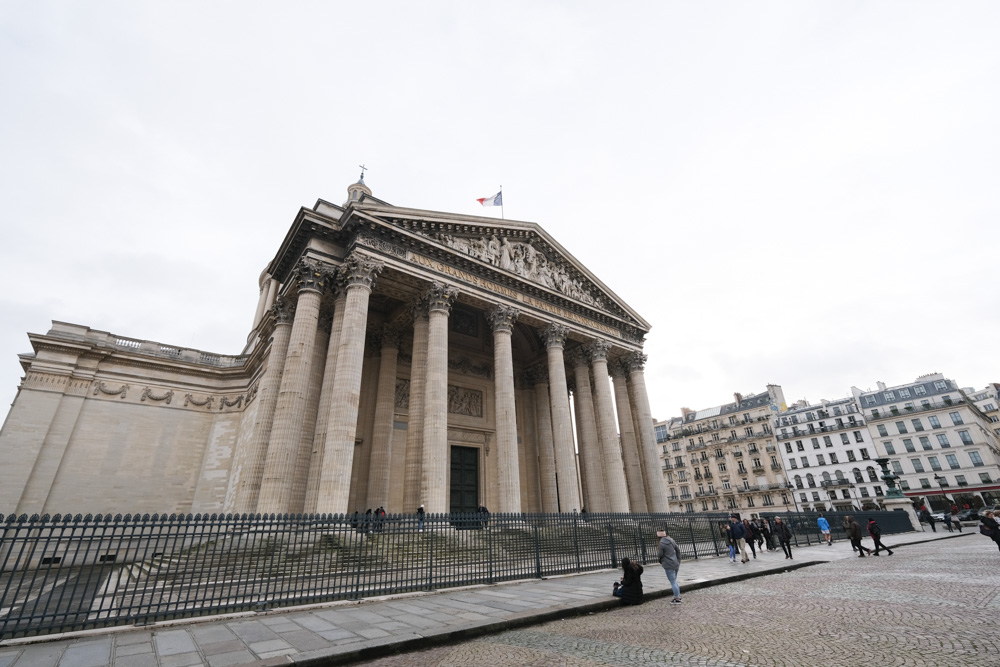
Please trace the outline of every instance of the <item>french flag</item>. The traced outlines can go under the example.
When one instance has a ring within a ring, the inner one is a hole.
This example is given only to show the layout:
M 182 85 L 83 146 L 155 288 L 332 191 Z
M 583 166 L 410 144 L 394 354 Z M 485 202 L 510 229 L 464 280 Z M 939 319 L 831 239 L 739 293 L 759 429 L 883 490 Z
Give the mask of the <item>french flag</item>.
M 502 206 L 502 192 L 499 192 L 495 195 L 490 197 L 480 198 L 476 200 L 483 206 Z

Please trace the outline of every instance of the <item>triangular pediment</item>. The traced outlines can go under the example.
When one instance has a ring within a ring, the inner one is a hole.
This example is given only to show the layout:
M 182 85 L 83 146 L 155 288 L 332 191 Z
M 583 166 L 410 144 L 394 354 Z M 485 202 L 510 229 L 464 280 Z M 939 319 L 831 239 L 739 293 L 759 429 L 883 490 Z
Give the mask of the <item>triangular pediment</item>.
M 489 269 L 511 275 L 529 285 L 592 310 L 604 313 L 645 333 L 649 328 L 649 324 L 536 223 L 474 216 L 467 216 L 413 209 L 375 205 L 371 201 L 354 209 L 356 214 L 369 222 L 379 222 L 419 237 L 425 242 L 444 248 L 460 257 Z

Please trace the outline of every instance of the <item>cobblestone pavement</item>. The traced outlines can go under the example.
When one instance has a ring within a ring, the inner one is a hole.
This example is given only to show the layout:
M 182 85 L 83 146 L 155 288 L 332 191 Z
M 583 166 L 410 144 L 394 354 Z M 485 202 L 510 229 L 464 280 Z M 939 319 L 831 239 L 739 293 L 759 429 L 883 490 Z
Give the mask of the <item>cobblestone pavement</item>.
M 1000 554 L 987 539 L 977 536 L 913 545 L 896 551 L 895 555 L 860 559 L 853 556 L 802 569 L 701 589 L 684 595 L 683 605 L 671 605 L 665 597 L 634 607 L 626 607 L 514 630 L 461 643 L 370 661 L 364 665 L 387 667 L 410 665 L 472 666 L 579 665 L 773 665 L 793 667 L 817 665 L 908 665 L 954 667 L 1000 665 L 1000 633 L 996 622 L 1000 604 Z M 648 568 L 644 579 L 666 578 L 655 566 Z

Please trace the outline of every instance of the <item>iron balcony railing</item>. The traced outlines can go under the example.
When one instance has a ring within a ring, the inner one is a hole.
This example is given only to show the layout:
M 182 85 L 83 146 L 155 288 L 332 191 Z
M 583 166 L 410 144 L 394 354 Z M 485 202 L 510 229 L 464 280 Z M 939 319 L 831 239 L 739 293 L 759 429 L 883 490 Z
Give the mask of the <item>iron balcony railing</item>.
M 408 515 L 390 515 L 373 520 L 347 515 L 113 515 L 0 516 L 0 639 L 123 625 L 145 625 L 166 620 L 281 607 L 616 568 L 622 556 L 648 563 L 656 558 L 657 530 L 666 526 L 688 559 L 721 554 L 728 549 L 717 527 L 727 514 L 573 514 L 496 514 Z M 818 541 L 814 515 L 784 513 L 779 515 L 795 529 L 796 543 Z M 885 533 L 912 531 L 906 514 L 899 512 L 864 512 L 876 518 Z M 842 523 L 828 514 L 831 526 Z

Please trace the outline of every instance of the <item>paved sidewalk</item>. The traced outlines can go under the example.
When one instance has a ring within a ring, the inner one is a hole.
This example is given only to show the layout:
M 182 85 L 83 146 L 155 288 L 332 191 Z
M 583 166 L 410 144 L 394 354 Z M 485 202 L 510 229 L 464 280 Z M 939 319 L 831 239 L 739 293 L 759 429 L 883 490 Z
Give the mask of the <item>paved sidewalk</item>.
M 60 636 L 9 640 L 0 644 L 0 667 L 185 667 L 199 665 L 222 667 L 233 665 L 335 664 L 371 658 L 613 607 L 619 602 L 610 595 L 611 585 L 621 574 L 607 570 L 593 573 L 464 588 L 278 610 L 168 622 L 142 628 L 108 628 Z M 845 540 L 830 546 L 816 546 L 793 549 L 794 560 L 786 560 L 781 551 L 763 552 L 748 564 L 732 563 L 725 557 L 683 561 L 678 579 L 685 593 L 696 589 L 835 560 L 856 557 Z M 974 531 L 909 533 L 887 536 L 891 547 L 972 535 Z M 670 595 L 669 583 L 655 562 L 646 568 L 643 584 L 647 598 Z

